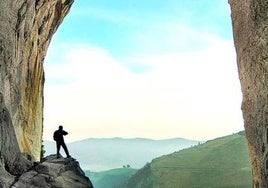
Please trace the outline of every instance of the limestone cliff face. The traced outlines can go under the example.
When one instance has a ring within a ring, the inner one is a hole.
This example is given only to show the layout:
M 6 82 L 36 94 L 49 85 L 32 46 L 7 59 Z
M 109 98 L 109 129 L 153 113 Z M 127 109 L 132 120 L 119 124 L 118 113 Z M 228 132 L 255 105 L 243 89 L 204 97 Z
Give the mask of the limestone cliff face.
M 231 6 L 234 36 L 237 55 L 237 59 L 243 95 L 243 102 L 242 107 L 246 132 L 252 164 L 253 176 L 254 178 L 253 183 L 254 187 L 268 187 L 268 13 L 268 1 L 254 0 L 228 0 Z
M 9 126 L 9 132 L 0 133 L 8 135 L 1 136 L 1 143 L 8 146 L 11 151 L 14 148 L 18 147 L 21 152 L 32 154 L 35 160 L 39 160 L 41 147 L 43 119 L 43 86 L 44 80 L 43 61 L 50 41 L 57 28 L 69 10 L 73 0 L 0 0 L 0 90 L 1 99 L 0 108 L 1 110 L 5 104 L 5 109 L 6 117 L 10 118 L 10 122 L 7 123 L 5 119 L 0 119 L 0 127 Z M 17 145 L 10 146 L 11 143 L 4 139 L 13 134 Z M 0 153 L 5 156 L 4 152 L 0 149 Z

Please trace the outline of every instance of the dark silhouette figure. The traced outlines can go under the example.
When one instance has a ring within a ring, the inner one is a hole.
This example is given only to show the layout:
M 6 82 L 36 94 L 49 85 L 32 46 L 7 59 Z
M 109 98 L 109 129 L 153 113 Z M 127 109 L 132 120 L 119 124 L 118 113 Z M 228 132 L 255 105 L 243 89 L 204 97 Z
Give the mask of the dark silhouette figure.
M 56 142 L 57 152 L 57 158 L 61 157 L 60 156 L 59 151 L 60 151 L 60 147 L 62 146 L 67 156 L 67 158 L 70 158 L 71 156 L 69 154 L 66 144 L 65 144 L 63 136 L 67 135 L 69 133 L 63 130 L 63 126 L 60 125 L 58 130 L 55 131 L 53 137 Z

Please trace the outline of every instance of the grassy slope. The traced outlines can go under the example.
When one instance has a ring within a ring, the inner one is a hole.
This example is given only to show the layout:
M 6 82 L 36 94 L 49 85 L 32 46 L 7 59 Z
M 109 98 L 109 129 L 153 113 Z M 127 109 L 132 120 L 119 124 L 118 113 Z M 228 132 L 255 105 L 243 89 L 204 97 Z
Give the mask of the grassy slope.
M 106 171 L 100 172 L 95 172 L 85 171 L 86 175 L 89 177 L 93 184 L 94 188 L 117 188 L 124 184 L 133 174 L 137 172 L 137 170 L 136 169 L 128 168 L 117 168 L 119 169 L 114 169 Z
M 198 146 L 155 159 L 131 178 L 128 184 L 127 188 L 141 187 L 152 188 L 174 188 L 187 187 L 191 188 L 196 187 L 204 188 L 215 187 L 226 187 L 247 188 L 252 187 L 251 179 L 252 180 L 250 164 L 246 141 L 245 137 L 242 133 L 220 138 L 214 140 Z

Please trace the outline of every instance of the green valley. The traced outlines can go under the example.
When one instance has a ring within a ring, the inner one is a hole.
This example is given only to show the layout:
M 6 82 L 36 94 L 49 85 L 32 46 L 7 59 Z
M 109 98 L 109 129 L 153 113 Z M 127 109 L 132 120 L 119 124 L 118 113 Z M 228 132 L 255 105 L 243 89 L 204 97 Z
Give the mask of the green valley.
M 114 169 L 106 171 L 100 172 L 95 172 L 85 171 L 85 173 L 91 180 L 94 186 L 94 188 L 117 188 L 122 186 L 131 176 L 137 172 L 137 170 L 136 169 L 128 168 L 117 168 L 119 169 Z

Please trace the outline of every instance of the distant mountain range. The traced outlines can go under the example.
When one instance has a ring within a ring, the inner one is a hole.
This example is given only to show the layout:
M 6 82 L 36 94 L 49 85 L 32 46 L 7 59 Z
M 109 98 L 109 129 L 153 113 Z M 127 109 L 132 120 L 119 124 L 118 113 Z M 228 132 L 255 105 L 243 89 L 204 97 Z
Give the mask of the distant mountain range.
M 142 168 L 145 164 L 151 162 L 152 159 L 165 155 L 193 146 L 197 145 L 200 141 L 189 140 L 181 138 L 168 139 L 164 140 L 156 140 L 141 138 L 128 139 L 118 138 L 105 138 L 101 139 L 95 138 L 90 138 L 84 140 L 68 143 L 67 146 L 69 150 L 71 155 L 78 160 L 83 170 L 89 170 L 93 172 L 103 171 L 111 169 L 120 168 L 124 166 L 129 166 L 132 168 L 138 169 Z M 49 141 L 44 141 L 45 155 L 54 154 L 56 151 L 55 146 L 55 142 Z M 62 155 L 65 156 L 65 152 L 61 151 Z

